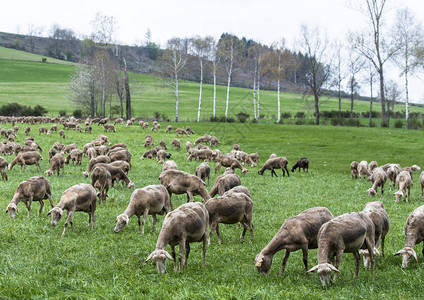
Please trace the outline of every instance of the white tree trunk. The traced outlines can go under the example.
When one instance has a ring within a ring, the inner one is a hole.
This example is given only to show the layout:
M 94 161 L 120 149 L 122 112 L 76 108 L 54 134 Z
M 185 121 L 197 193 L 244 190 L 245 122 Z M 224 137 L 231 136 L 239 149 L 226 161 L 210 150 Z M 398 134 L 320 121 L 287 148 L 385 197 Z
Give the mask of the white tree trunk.
M 214 81 L 214 88 L 213 105 L 213 118 L 217 117 L 216 116 L 216 69 L 214 69 L 214 75 L 213 73 Z
M 203 74 L 203 61 L 201 58 L 200 63 L 200 87 L 199 102 L 198 111 L 197 122 L 200 122 L 201 104 L 202 102 L 202 92 Z
M 232 72 L 230 68 L 230 71 L 228 73 L 228 79 L 227 90 L 226 105 L 225 116 L 225 120 L 227 120 L 228 116 L 229 100 L 230 91 L 231 77 L 231 72 Z
M 278 103 L 277 114 L 278 114 L 277 119 L 277 123 L 280 123 L 281 119 L 280 104 L 280 80 L 278 80 L 277 85 L 277 99 Z
M 257 119 L 261 118 L 260 117 L 260 79 L 259 70 L 258 72 L 257 93 Z
M 405 126 L 407 130 L 409 126 L 409 99 L 408 82 L 408 70 L 406 70 L 405 73 L 405 91 L 406 93 L 405 114 L 406 123 Z
M 176 77 L 175 93 L 176 99 L 176 122 L 178 122 L 179 112 L 178 113 L 179 105 L 179 101 L 178 84 L 178 77 Z
M 256 107 L 256 79 L 257 69 L 257 65 L 255 61 L 255 66 L 253 80 L 253 99 L 254 115 L 254 119 L 257 120 Z

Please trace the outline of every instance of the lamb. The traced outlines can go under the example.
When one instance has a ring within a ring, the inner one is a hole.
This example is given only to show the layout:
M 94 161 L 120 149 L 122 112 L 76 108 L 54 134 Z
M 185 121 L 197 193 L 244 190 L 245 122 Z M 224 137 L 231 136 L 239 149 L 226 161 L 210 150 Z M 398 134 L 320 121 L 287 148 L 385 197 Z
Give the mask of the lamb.
M 370 202 L 366 203 L 363 212 L 370 217 L 374 224 L 375 230 L 375 246 L 377 249 L 379 243 L 381 239 L 381 256 L 384 257 L 384 245 L 385 237 L 388 232 L 390 227 L 390 223 L 389 218 L 382 202 L 377 201 L 375 202 Z M 361 252 L 364 256 L 364 264 L 365 268 L 370 268 L 371 263 L 368 250 L 361 250 Z
M 177 128 L 175 131 L 177 136 L 182 135 L 187 135 L 185 136 L 189 137 L 189 134 L 186 130 L 181 128 Z
M 367 176 L 371 176 L 371 174 L 368 170 L 368 165 L 367 161 L 361 161 L 358 165 L 358 171 L 359 177 L 366 178 Z
M 169 159 L 171 157 L 171 153 L 166 153 L 164 149 L 163 151 L 162 149 L 157 152 L 158 163 L 163 164 L 165 160 L 165 159 Z
M 99 134 L 101 135 L 98 136 L 98 140 L 99 139 L 104 141 L 105 142 L 101 144 L 108 143 L 110 145 L 112 144 L 106 135 Z
M 357 179 L 359 177 L 358 168 L 359 163 L 356 161 L 352 161 L 352 162 L 350 166 L 352 179 Z
M 170 125 L 169 124 L 166 128 L 165 133 L 169 133 L 172 132 L 172 126 Z
M 206 178 L 208 179 L 208 183 L 209 185 L 210 175 L 210 167 L 207 162 L 202 162 L 196 169 L 196 176 L 197 176 L 202 180 L 205 182 L 206 182 Z
M 161 125 L 159 124 L 154 124 L 151 130 L 152 131 L 157 130 L 155 131 L 159 131 L 161 127 Z
M 47 215 L 51 215 L 52 218 L 51 225 L 55 227 L 63 215 L 63 210 L 67 210 L 68 216 L 65 222 L 64 227 L 62 234 L 62 239 L 64 236 L 69 222 L 71 225 L 73 231 L 73 224 L 72 217 L 75 211 L 81 211 L 89 213 L 89 218 L 88 222 L 93 229 L 95 225 L 95 213 L 97 201 L 97 197 L 95 189 L 89 184 L 84 184 L 80 183 L 69 188 L 63 192 L 60 200 L 58 204 L 53 208 L 49 211 Z
M 40 127 L 39 130 L 39 135 L 43 134 L 41 133 L 47 134 L 48 130 L 48 129 L 44 127 Z
M 156 220 L 157 222 L 156 214 L 162 215 L 163 213 L 168 214 L 170 207 L 170 197 L 165 187 L 161 185 L 150 185 L 143 188 L 137 189 L 133 192 L 126 210 L 116 218 L 116 225 L 113 232 L 118 233 L 129 223 L 129 219 L 134 215 L 136 215 L 138 220 L 139 229 L 144 235 L 144 228 L 146 219 L 148 214 L 152 215 L 153 222 L 151 232 L 155 231 Z M 140 216 L 143 216 L 142 222 L 140 222 Z
M 108 124 L 104 124 L 104 131 L 107 132 L 115 132 L 116 134 L 116 130 L 113 124 L 107 123 Z
M 50 168 L 44 173 L 48 176 L 52 175 L 56 170 L 58 176 L 60 175 L 60 171 L 62 168 L 62 176 L 64 175 L 64 171 L 65 159 L 63 153 L 57 153 L 57 154 L 53 156 L 50 162 Z
M 161 147 L 165 150 L 167 150 L 166 142 L 162 140 L 161 140 L 159 144 L 160 146 Z
M 402 269 L 406 268 L 412 257 L 418 262 L 418 258 L 416 253 L 414 250 L 415 245 L 421 243 L 424 239 L 424 204 L 414 210 L 409 216 L 406 223 L 404 232 L 405 234 L 405 241 L 404 248 L 395 253 L 393 256 L 402 255 Z M 424 254 L 424 246 L 423 248 L 423 256 Z
M 173 139 L 171 144 L 172 148 L 180 149 L 181 148 L 181 144 L 180 140 L 176 139 Z
M 43 157 L 36 151 L 31 151 L 27 152 L 19 153 L 11 163 L 8 168 L 8 170 L 12 170 L 13 166 L 17 164 L 24 168 L 25 171 L 26 169 L 26 165 L 31 165 L 35 164 L 36 166 L 39 170 L 41 173 L 41 167 L 38 161 L 43 159 Z
M 123 125 L 124 123 L 124 122 L 123 118 L 119 118 L 115 119 L 113 126 L 114 125 L 119 124 Z
M 66 157 L 65 162 L 67 164 L 69 164 L 69 161 L 72 160 L 72 164 L 81 165 L 83 154 L 82 150 L 78 149 L 75 149 L 71 150 L 70 154 Z
M 286 219 L 277 233 L 269 243 L 255 258 L 255 265 L 259 273 L 265 274 L 269 274 L 274 254 L 283 249 L 286 249 L 285 254 L 280 272 L 280 275 L 283 275 L 287 261 L 291 252 L 301 249 L 303 253 L 303 262 L 305 266 L 305 271 L 308 271 L 308 249 L 314 249 L 318 248 L 318 233 L 322 225 L 334 218 L 331 212 L 326 207 L 315 207 L 305 210 L 296 216 Z
M 162 228 L 159 235 L 155 250 L 147 257 L 146 262 L 151 259 L 155 261 L 159 273 L 166 273 L 166 257 L 174 261 L 174 268 L 181 272 L 182 266 L 182 259 L 185 250 L 185 255 L 184 266 L 186 266 L 190 250 L 190 243 L 195 242 L 203 242 L 203 268 L 206 264 L 206 248 L 207 232 L 209 221 L 209 215 L 204 205 L 201 203 L 195 202 L 197 203 L 187 203 L 182 205 L 173 211 L 167 214 L 163 222 Z M 175 245 L 179 245 L 178 266 L 176 260 Z M 168 244 L 171 246 L 172 256 L 165 250 Z
M 256 167 L 256 166 L 255 162 L 251 159 L 250 155 L 242 151 L 235 151 L 234 155 L 236 159 L 240 161 L 242 164 L 243 165 L 249 165 L 252 167 Z
M 111 189 L 112 185 L 112 176 L 110 172 L 104 167 L 99 164 L 97 164 L 94 168 L 91 177 L 91 184 L 94 188 L 98 188 L 99 190 L 98 196 L 100 204 L 106 201 L 107 194 L 110 187 Z
M 219 244 L 222 243 L 220 235 L 218 223 L 233 224 L 240 222 L 244 228 L 240 238 L 240 242 L 244 242 L 244 237 L 248 227 L 249 228 L 251 241 L 253 241 L 253 236 L 254 228 L 252 221 L 253 202 L 250 197 L 243 193 L 234 193 L 236 192 L 223 195 L 216 198 L 211 198 L 206 202 L 205 206 L 209 214 L 210 233 L 208 243 L 210 246 L 212 235 L 216 229 Z
M 106 156 L 102 155 L 104 156 L 99 156 L 95 158 L 90 159 L 89 164 L 85 172 L 82 173 L 85 178 L 86 176 L 86 179 L 89 175 L 89 173 L 97 163 L 110 163 L 111 161 L 110 157 L 108 156 Z
M 6 209 L 6 213 L 8 213 L 11 218 L 15 217 L 17 210 L 17 206 L 20 201 L 24 202 L 27 208 L 29 217 L 30 211 L 31 205 L 33 201 L 40 201 L 40 206 L 39 215 L 41 214 L 44 205 L 43 200 L 48 198 L 52 208 L 53 204 L 51 196 L 51 189 L 50 182 L 43 176 L 35 176 L 37 177 L 32 177 L 24 181 L 19 184 L 13 198 L 9 204 Z
M 222 195 L 227 191 L 237 186 L 241 185 L 241 181 L 239 176 L 235 174 L 228 173 L 224 173 L 224 174 L 217 177 L 214 184 L 209 193 L 210 197 L 214 197 L 217 194 L 221 196 Z
M 420 183 L 422 196 L 422 200 L 424 200 L 424 192 L 423 194 L 424 188 L 424 170 L 420 175 Z
M 186 132 L 188 132 L 190 134 L 195 134 L 195 132 L 188 126 L 186 126 L 186 130 L 185 128 Z
M 90 125 L 86 124 L 85 127 L 84 132 L 87 133 L 87 131 L 90 135 L 92 131 L 92 127 Z
M 170 161 L 165 161 L 162 168 L 162 171 L 170 170 L 171 169 L 178 170 L 177 164 L 176 164 L 174 160 L 168 160 Z
M 396 186 L 398 187 L 398 191 L 393 194 L 396 196 L 396 202 L 399 202 L 400 199 L 405 198 L 406 203 L 410 197 L 410 190 L 413 184 L 412 183 L 412 179 L 410 173 L 407 171 L 402 171 L 397 175 L 396 180 Z
M 384 185 L 387 179 L 387 175 L 382 168 L 376 168 L 374 172 L 370 177 L 370 178 L 373 183 L 372 187 L 371 188 L 367 190 L 369 196 L 375 196 L 377 193 L 377 189 L 380 185 L 381 189 L 381 194 L 383 197 L 384 189 Z
M 372 275 L 374 275 L 375 255 L 374 257 L 375 237 L 375 230 L 373 221 L 363 212 L 351 212 L 337 217 L 322 225 L 318 233 L 318 264 L 306 272 L 314 272 L 316 269 L 323 287 L 330 283 L 330 276 L 332 269 L 335 273 L 334 278 L 335 281 L 340 271 L 338 270 L 342 257 L 342 253 L 353 253 L 355 260 L 355 270 L 354 277 L 358 276 L 360 260 L 359 248 L 364 244 L 370 253 L 370 262 Z
M 167 170 L 161 173 L 159 177 L 160 183 L 166 187 L 171 197 L 172 197 L 172 194 L 187 194 L 187 202 L 191 201 L 192 202 L 194 201 L 193 196 L 196 195 L 200 195 L 205 203 L 210 197 L 205 187 L 205 183 L 201 179 L 196 176 L 182 171 L 176 170 L 170 169 L 172 170 Z M 171 203 L 171 209 L 173 209 L 172 202 Z
M 218 171 L 219 174 L 221 166 L 228 167 L 234 169 L 238 168 L 241 169 L 243 174 L 246 175 L 247 175 L 248 170 L 242 166 L 238 160 L 230 155 L 226 154 L 221 156 L 220 157 L 217 164 L 217 165 L 215 169 L 215 175 Z
M 145 140 L 144 147 L 148 148 L 149 147 L 153 146 L 154 144 L 153 137 L 149 135 L 146 135 Z
M 217 146 L 221 144 L 217 137 L 213 136 L 212 136 L 210 140 L 210 142 L 209 140 L 211 146 Z
M 263 166 L 258 172 L 259 175 L 263 175 L 264 171 L 267 170 L 271 170 L 271 174 L 273 178 L 274 174 L 277 178 L 278 177 L 274 169 L 277 168 L 281 168 L 284 178 L 286 171 L 289 178 L 289 172 L 287 168 L 288 160 L 284 157 L 276 157 L 278 158 L 268 159 Z
M 134 124 L 134 121 L 130 120 L 127 120 L 126 125 L 126 127 L 130 126 Z
M 307 173 L 309 168 L 309 160 L 305 157 L 303 157 L 299 159 L 298 160 L 296 163 L 291 169 L 292 172 L 295 172 L 298 167 L 299 171 L 300 171 L 301 167 L 305 173 L 305 168 Z
M 5 170 L 8 166 L 8 162 L 7 161 L 4 157 L 0 157 L 0 171 L 2 178 L 2 180 L 4 180 L 8 181 L 8 177 L 5 171 Z

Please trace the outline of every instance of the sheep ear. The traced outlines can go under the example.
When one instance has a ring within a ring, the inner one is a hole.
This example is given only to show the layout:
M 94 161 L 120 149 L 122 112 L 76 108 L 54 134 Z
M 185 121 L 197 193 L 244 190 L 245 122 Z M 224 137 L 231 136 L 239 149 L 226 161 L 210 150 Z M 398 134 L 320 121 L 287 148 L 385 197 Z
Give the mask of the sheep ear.
M 396 253 L 393 255 L 396 256 L 401 255 L 403 253 L 403 249 L 401 250 L 400 250 Z
M 412 254 L 416 261 L 418 262 L 418 260 L 416 252 L 413 250 L 412 249 Z
M 150 260 L 153 256 L 155 252 L 154 250 L 147 258 L 144 262 L 146 262 Z
M 339 274 L 340 274 L 340 271 L 335 267 L 331 264 L 326 263 L 328 264 L 327 265 L 330 269 Z
M 317 265 L 315 266 L 306 272 L 306 273 L 310 273 L 316 271 L 318 269 L 319 265 Z
M 175 260 L 173 258 L 167 251 L 163 250 L 163 252 L 167 258 L 172 259 L 170 260 Z
M 374 249 L 374 254 L 376 254 L 380 256 L 381 256 L 381 255 L 376 247 Z
M 51 215 L 52 210 L 50 210 L 47 214 L 47 216 Z

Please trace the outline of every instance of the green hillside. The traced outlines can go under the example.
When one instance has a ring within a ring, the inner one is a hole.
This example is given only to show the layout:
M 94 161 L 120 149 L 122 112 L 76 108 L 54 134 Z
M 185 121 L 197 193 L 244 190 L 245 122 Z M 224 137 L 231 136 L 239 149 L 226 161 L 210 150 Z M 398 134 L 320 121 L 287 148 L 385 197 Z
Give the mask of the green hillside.
M 48 58 L 46 63 L 41 63 L 41 56 L 28 53 L 0 47 L 0 105 L 15 102 L 25 105 L 33 106 L 39 104 L 47 108 L 49 116 L 57 116 L 59 111 L 66 110 L 69 114 L 77 108 L 69 101 L 70 97 L 68 86 L 70 76 L 74 70 L 74 66 L 65 62 L 63 64 L 53 63 L 55 60 Z M 165 86 L 155 77 L 142 74 L 131 74 L 130 79 L 132 101 L 133 117 L 152 117 L 157 112 L 172 120 L 175 118 L 175 98 L 173 90 Z M 199 84 L 195 82 L 180 81 L 180 96 L 179 119 L 183 121 L 196 120 L 199 94 Z M 237 88 L 232 87 L 230 93 L 229 115 L 234 117 L 237 113 L 244 112 L 253 117 L 253 98 L 251 89 Z M 313 98 L 305 99 L 304 95 L 285 93 L 281 94 L 281 113 L 289 112 L 292 118 L 297 111 L 304 111 L 309 118 L 313 118 Z M 261 91 L 260 97 L 261 105 L 261 115 L 270 122 L 276 119 L 277 111 L 277 93 L 273 91 Z M 201 120 L 209 120 L 213 110 L 213 86 L 205 84 L 203 92 Z M 226 89 L 224 81 L 221 86 L 217 86 L 217 101 L 216 112 L 217 116 L 223 116 L 225 111 Z M 322 97 L 320 104 L 320 111 L 338 110 L 338 100 Z M 354 111 L 359 113 L 369 111 L 369 103 L 365 101 L 355 101 Z M 346 111 L 350 109 L 350 100 L 342 99 L 342 110 Z M 375 111 L 381 111 L 380 105 L 376 102 L 373 106 Z M 404 111 L 404 105 L 397 105 L 395 111 Z M 412 112 L 417 111 L 422 112 L 423 108 L 411 107 Z M 117 98 L 112 98 L 112 106 L 119 104 Z M 367 120 L 361 120 L 366 124 Z

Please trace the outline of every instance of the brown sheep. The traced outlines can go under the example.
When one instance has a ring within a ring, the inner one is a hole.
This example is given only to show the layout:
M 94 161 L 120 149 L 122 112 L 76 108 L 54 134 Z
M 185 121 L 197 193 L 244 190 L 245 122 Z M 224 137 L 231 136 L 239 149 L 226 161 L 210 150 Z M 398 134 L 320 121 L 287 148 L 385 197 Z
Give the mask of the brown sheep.
M 128 189 L 133 188 L 134 188 L 134 184 L 129 178 L 126 171 L 125 165 L 122 165 L 123 161 L 117 161 L 118 163 L 114 162 L 110 163 L 97 163 L 94 167 L 100 166 L 106 169 L 111 175 L 111 188 L 114 184 L 116 180 L 117 184 L 118 189 L 120 186 L 120 181 L 124 181 Z
M 166 153 L 164 149 L 163 151 L 162 149 L 158 151 L 157 154 L 158 163 L 163 164 L 165 160 L 165 159 L 169 159 L 171 157 L 171 153 Z
M 31 129 L 28 125 L 27 128 L 26 126 L 24 132 L 26 137 L 27 136 L 28 136 L 31 130 Z
M 110 163 L 111 161 L 110 157 L 108 156 L 98 156 L 98 157 L 90 159 L 89 164 L 85 172 L 82 173 L 85 178 L 86 176 L 86 179 L 89 175 L 89 173 L 97 163 Z
M 178 170 L 177 164 L 176 164 L 174 160 L 168 160 L 170 161 L 165 161 L 162 168 L 162 171 L 170 170 L 171 169 Z
M 217 177 L 214 184 L 209 193 L 210 197 L 214 197 L 217 194 L 221 196 L 222 195 L 227 191 L 237 186 L 241 186 L 241 181 L 239 176 L 230 172 L 225 172 L 224 174 Z
M 245 175 L 247 175 L 248 170 L 242 166 L 238 160 L 230 155 L 226 154 L 221 156 L 220 157 L 217 164 L 217 165 L 215 169 L 215 175 L 218 171 L 219 174 L 221 166 L 228 167 L 234 169 L 238 168 L 241 169 L 242 173 Z
M 121 150 L 109 153 L 108 156 L 110 157 L 111 161 L 111 162 L 119 160 L 125 161 L 129 163 L 131 168 L 131 154 L 128 150 L 124 149 L 126 150 Z
M 165 133 L 169 133 L 172 132 L 172 126 L 170 125 L 169 124 L 166 128 Z
M 374 172 L 370 177 L 370 179 L 373 183 L 373 186 L 369 189 L 368 190 L 367 189 L 369 197 L 374 196 L 377 194 L 377 189 L 380 185 L 381 189 L 381 194 L 383 197 L 384 191 L 384 185 L 387 179 L 387 175 L 382 168 L 376 168 Z
M 177 136 L 182 135 L 187 135 L 185 136 L 189 137 L 189 134 L 186 130 L 181 128 L 177 128 L 175 131 Z
M 167 150 L 167 147 L 165 141 L 161 140 L 159 144 L 160 146 L 161 147 L 165 150 Z
M 41 167 L 38 161 L 43 159 L 43 157 L 38 152 L 34 151 L 30 151 L 28 152 L 19 153 L 11 163 L 8 168 L 8 170 L 10 170 L 17 164 L 24 168 L 25 171 L 26 169 L 26 165 L 31 165 L 35 164 L 39 171 L 41 172 Z
M 187 133 L 191 134 L 195 134 L 195 133 L 188 125 L 185 130 Z
M 6 209 L 6 213 L 8 213 L 11 218 L 15 217 L 17 210 L 17 204 L 21 201 L 25 203 L 28 211 L 28 215 L 30 215 L 30 211 L 31 205 L 33 201 L 39 201 L 40 205 L 39 216 L 41 213 L 44 205 L 43 200 L 48 198 L 52 208 L 53 208 L 53 204 L 51 196 L 51 191 L 50 182 L 45 177 L 41 176 L 35 176 L 37 177 L 32 177 L 24 181 L 19 184 L 15 193 L 10 203 Z
M 352 161 L 352 162 L 350 166 L 352 179 L 357 179 L 359 177 L 358 168 L 359 163 L 356 161 Z
M 171 144 L 172 148 L 180 149 L 181 148 L 181 144 L 180 140 L 176 139 L 173 139 Z
M 5 171 L 5 170 L 8 166 L 8 162 L 7 161 L 4 157 L 0 157 L 0 171 L 2 178 L 2 180 L 4 180 L 8 181 L 8 177 Z
M 205 182 L 206 182 L 206 178 L 208 179 L 208 183 L 209 185 L 210 177 L 210 167 L 207 162 L 202 162 L 196 169 L 196 176 L 197 176 Z
M 306 168 L 306 172 L 309 172 L 309 160 L 305 157 L 299 159 L 298 159 L 298 160 L 294 166 L 291 169 L 292 172 L 295 172 L 298 167 L 299 171 L 302 167 L 304 173 Z
M 62 152 L 66 153 L 70 153 L 71 150 L 76 149 L 78 148 L 77 144 L 68 144 L 70 145 L 66 145 L 63 149 Z
M 107 196 L 108 191 L 112 186 L 112 177 L 109 171 L 104 167 L 99 164 L 97 164 L 94 168 L 92 173 L 91 176 L 91 184 L 94 188 L 98 188 L 99 190 L 98 196 L 99 200 L 99 203 L 105 202 L 108 195 Z
M 78 149 L 75 149 L 71 150 L 70 154 L 66 157 L 65 162 L 67 164 L 69 164 L 69 161 L 72 160 L 72 164 L 81 165 L 83 154 L 82 150 Z
M 288 176 L 290 176 L 287 167 L 288 162 L 286 158 L 284 157 L 276 157 L 278 158 L 268 159 L 263 166 L 258 172 L 259 175 L 263 175 L 264 171 L 267 170 L 271 170 L 271 175 L 274 176 L 278 177 L 274 169 L 278 169 L 281 168 L 284 178 L 286 171 Z
M 52 215 L 52 220 L 51 225 L 55 227 L 63 215 L 63 210 L 67 210 L 68 216 L 65 222 L 64 229 L 62 233 L 62 237 L 64 237 L 68 223 L 71 223 L 71 227 L 73 231 L 73 224 L 72 217 L 75 211 L 81 211 L 89 213 L 89 218 L 88 222 L 94 229 L 95 221 L 95 213 L 97 201 L 97 197 L 95 189 L 91 185 L 87 184 L 77 184 L 64 191 L 58 204 L 53 208 L 49 211 L 47 215 Z
M 157 157 L 158 149 L 156 148 L 152 148 L 154 149 L 151 149 L 145 152 L 140 158 L 140 160 L 144 160 L 146 158 L 153 159 Z
M 58 154 L 54 155 L 50 161 L 50 168 L 44 173 L 48 176 L 52 175 L 56 170 L 58 176 L 60 175 L 60 171 L 62 168 L 62 176 L 64 175 L 64 171 L 65 159 L 63 153 L 56 153 Z

